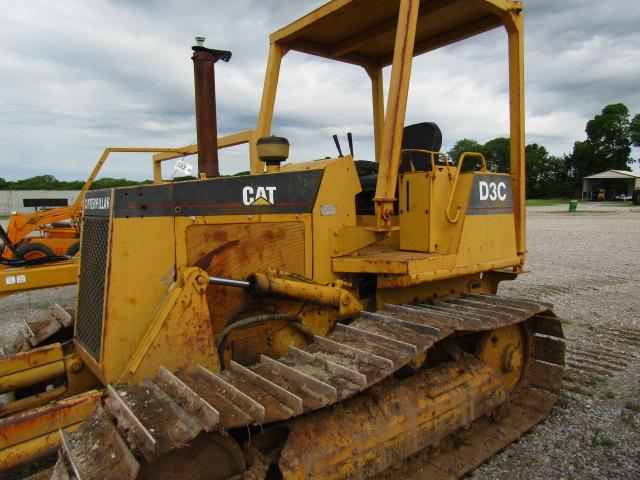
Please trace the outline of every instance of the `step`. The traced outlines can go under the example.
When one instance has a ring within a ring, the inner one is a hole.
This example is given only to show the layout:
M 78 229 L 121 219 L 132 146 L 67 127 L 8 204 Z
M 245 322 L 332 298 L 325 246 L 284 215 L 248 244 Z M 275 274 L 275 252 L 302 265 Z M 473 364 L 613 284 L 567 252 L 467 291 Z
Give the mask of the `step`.
M 126 480 L 136 478 L 140 467 L 137 461 L 121 437 L 102 407 L 98 405 L 93 413 L 82 423 L 77 431 L 70 433 L 60 430 L 61 442 L 61 449 L 64 460 L 76 479 L 105 479 L 114 478 Z
M 130 387 L 107 387 L 108 397 L 105 401 L 111 415 L 117 419 L 120 431 L 125 433 L 127 441 L 136 451 L 140 451 L 146 459 L 150 461 L 182 444 L 186 444 L 200 433 L 204 428 L 189 415 L 174 401 L 153 382 L 149 380 L 145 380 L 140 383 Z

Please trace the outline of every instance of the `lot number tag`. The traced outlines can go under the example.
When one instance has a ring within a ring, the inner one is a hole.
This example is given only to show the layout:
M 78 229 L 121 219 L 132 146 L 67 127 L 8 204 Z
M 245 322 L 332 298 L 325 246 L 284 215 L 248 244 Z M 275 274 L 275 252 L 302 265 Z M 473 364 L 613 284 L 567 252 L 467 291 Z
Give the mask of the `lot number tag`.
M 180 173 L 186 176 L 190 175 L 193 168 L 193 166 L 184 161 L 179 159 L 180 160 L 177 160 L 174 168 L 176 172 L 176 173 Z

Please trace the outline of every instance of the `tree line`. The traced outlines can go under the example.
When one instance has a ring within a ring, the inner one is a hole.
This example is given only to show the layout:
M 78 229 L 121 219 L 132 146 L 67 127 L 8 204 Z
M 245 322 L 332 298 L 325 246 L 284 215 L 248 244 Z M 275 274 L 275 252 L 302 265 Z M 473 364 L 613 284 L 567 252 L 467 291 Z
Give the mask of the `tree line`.
M 526 145 L 525 149 L 527 166 L 526 173 L 526 191 L 528 198 L 556 197 L 572 197 L 580 194 L 583 177 L 608 169 L 628 170 L 635 161 L 631 156 L 632 146 L 640 147 L 640 114 L 636 114 L 631 120 L 627 105 L 620 103 L 605 106 L 601 113 L 586 123 L 587 140 L 574 142 L 572 153 L 559 156 L 551 155 L 544 146 L 536 143 Z M 464 151 L 480 152 L 485 156 L 489 170 L 497 172 L 510 172 L 510 149 L 509 138 L 499 137 L 482 144 L 472 139 L 465 138 L 457 141 L 448 153 L 452 161 L 456 162 Z M 61 181 L 50 175 L 40 175 L 21 180 L 10 181 L 0 178 L 0 190 L 81 190 L 85 181 Z M 91 188 L 96 189 L 129 186 L 152 183 L 151 180 L 137 181 L 120 178 L 103 177 L 93 182 Z M 472 159 L 464 164 L 465 170 L 478 167 L 478 162 Z M 176 181 L 196 179 L 188 176 L 172 179 Z M 235 175 L 247 174 L 249 172 L 241 172 Z
M 12 181 L 8 181 L 0 177 L 0 190 L 81 190 L 85 183 L 85 181 L 76 180 L 68 181 L 57 180 L 53 175 L 40 175 L 20 180 Z M 120 178 L 103 177 L 92 182 L 90 188 L 91 190 L 132 186 L 147 184 L 153 184 L 152 180 L 137 181 Z M 170 179 L 175 182 L 195 180 L 195 176 L 187 175 L 189 176 L 177 176 Z M 248 175 L 250 171 L 242 171 L 231 176 Z
M 544 146 L 536 143 L 525 145 L 526 163 L 526 190 L 527 198 L 578 197 L 582 187 L 582 178 L 603 171 L 613 169 L 630 171 L 635 160 L 631 156 L 633 146 L 640 147 L 640 114 L 636 114 L 631 120 L 627 105 L 619 103 L 605 106 L 600 114 L 588 121 L 585 129 L 588 139 L 575 142 L 571 153 L 560 156 L 551 155 Z M 452 161 L 456 162 L 464 151 L 474 151 L 484 154 L 489 170 L 497 172 L 510 172 L 510 149 L 509 138 L 499 137 L 482 144 L 472 139 L 460 139 L 448 153 Z M 478 161 L 465 161 L 466 169 L 478 168 Z
M 587 122 L 586 128 L 587 140 L 574 142 L 572 153 L 559 156 L 551 155 L 543 145 L 532 143 L 524 147 L 527 165 L 527 198 L 571 197 L 580 195 L 582 188 L 582 178 L 606 170 L 630 170 L 635 161 L 631 156 L 631 146 L 640 147 L 640 113 L 630 120 L 629 109 L 622 102 L 603 107 L 602 112 Z M 479 152 L 485 156 L 488 168 L 495 172 L 509 172 L 509 138 L 499 137 L 482 144 L 466 137 L 458 141 L 448 153 L 450 158 L 455 162 L 465 150 Z M 469 162 L 467 169 L 478 168 L 478 162 Z
M 51 175 L 40 175 L 16 181 L 8 181 L 0 177 L 0 190 L 80 190 L 84 185 L 84 181 L 77 180 L 67 181 L 59 180 Z M 152 183 L 150 180 L 141 182 L 119 178 L 113 178 L 105 177 L 94 181 L 91 187 L 93 189 L 129 186 L 138 185 L 144 183 Z

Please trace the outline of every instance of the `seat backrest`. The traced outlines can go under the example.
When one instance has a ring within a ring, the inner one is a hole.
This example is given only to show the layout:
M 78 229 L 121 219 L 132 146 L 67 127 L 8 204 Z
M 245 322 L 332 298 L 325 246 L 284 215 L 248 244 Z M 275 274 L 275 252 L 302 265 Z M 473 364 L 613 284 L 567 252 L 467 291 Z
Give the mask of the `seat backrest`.
M 418 149 L 439 152 L 442 145 L 442 134 L 437 124 L 430 122 L 423 122 L 403 127 L 403 132 L 402 149 Z M 431 166 L 430 155 L 418 152 L 405 152 L 402 156 L 399 172 L 402 173 L 411 171 L 410 161 L 414 166 L 417 171 L 431 171 Z

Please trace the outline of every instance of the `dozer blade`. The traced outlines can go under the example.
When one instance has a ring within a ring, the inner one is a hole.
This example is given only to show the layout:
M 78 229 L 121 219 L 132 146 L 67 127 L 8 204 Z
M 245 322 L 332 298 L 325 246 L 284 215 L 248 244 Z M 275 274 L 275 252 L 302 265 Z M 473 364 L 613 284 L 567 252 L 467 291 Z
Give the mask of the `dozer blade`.
M 138 473 L 140 466 L 120 436 L 102 407 L 98 405 L 92 415 L 85 420 L 73 438 L 63 430 L 60 431 L 61 443 L 61 455 L 55 468 L 55 477 L 62 479 L 74 477 L 79 480 L 87 478 L 118 479 L 135 478 Z
M 100 403 L 101 397 L 100 392 L 93 390 L 69 398 L 52 402 L 44 406 L 17 413 L 0 419 L 0 473 L 23 465 L 28 462 L 47 456 L 55 452 L 60 443 L 59 429 L 71 431 L 79 427 L 81 423 L 93 410 Z
M 73 334 L 73 316 L 58 304 L 54 304 L 54 306 L 43 316 L 34 320 L 24 320 L 21 328 L 17 337 L 11 345 L 4 347 L 3 351 L 5 356 L 13 355 L 36 347 L 45 345 L 54 341 L 62 341 L 71 339 Z
M 326 337 L 318 337 L 304 350 L 291 347 L 288 355 L 277 360 L 262 356 L 258 364 L 247 367 L 232 362 L 229 369 L 215 374 L 200 366 L 195 373 L 174 375 L 162 367 L 153 382 L 148 380 L 131 387 L 108 388 L 107 411 L 116 419 L 119 430 L 132 452 L 143 459 L 140 472 L 169 456 L 178 460 L 172 468 L 191 478 L 209 478 L 214 465 L 200 477 L 189 470 L 194 447 L 213 430 L 244 433 L 253 425 L 270 425 L 264 432 L 266 439 L 274 428 L 285 429 L 287 436 L 270 446 L 270 462 L 284 478 L 366 478 L 384 471 L 429 445 L 441 444 L 462 430 L 468 438 L 462 446 L 453 444 L 433 460 L 433 473 L 446 478 L 463 475 L 547 416 L 561 383 L 564 360 L 564 344 L 561 325 L 548 304 L 489 295 L 465 295 L 461 298 L 421 305 L 388 305 L 374 313 L 364 312 L 348 325 L 339 325 Z M 475 334 L 487 335 L 488 341 L 514 329 L 527 340 L 519 364 L 508 351 L 492 364 L 493 347 L 500 347 L 500 340 L 488 342 L 488 356 L 463 352 L 456 340 Z M 392 375 L 425 352 L 429 356 L 433 346 L 448 337 L 453 347 L 450 360 L 398 376 Z M 84 428 L 69 435 L 72 445 L 90 444 L 93 440 Z M 517 367 L 514 388 L 505 380 L 505 373 Z M 258 428 L 252 436 L 254 444 L 260 444 L 261 432 Z M 102 468 L 108 469 L 110 455 L 101 456 Z M 102 478 L 85 471 L 82 478 Z M 228 448 L 230 461 L 235 459 L 232 449 Z M 190 452 L 180 460 L 180 451 Z

